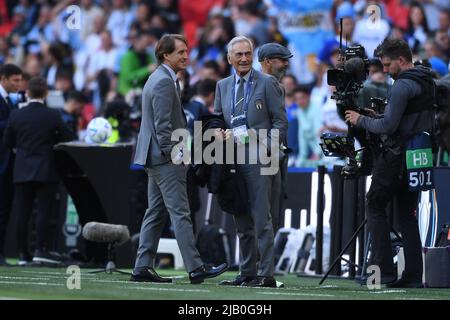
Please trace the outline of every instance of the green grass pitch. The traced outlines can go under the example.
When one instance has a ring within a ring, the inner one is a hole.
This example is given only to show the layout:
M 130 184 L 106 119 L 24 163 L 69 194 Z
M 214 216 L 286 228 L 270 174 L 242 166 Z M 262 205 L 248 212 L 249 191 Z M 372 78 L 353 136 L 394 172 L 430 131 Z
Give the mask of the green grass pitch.
M 157 270 L 162 276 L 173 276 L 174 283 L 170 284 L 139 283 L 129 282 L 127 275 L 102 273 L 96 274 L 91 274 L 85 269 L 81 269 L 80 289 L 69 290 L 67 284 L 69 275 L 64 268 L 18 267 L 0 267 L 0 299 L 55 299 L 59 300 L 84 299 L 114 299 L 187 300 L 328 300 L 349 300 L 353 299 L 374 300 L 395 300 L 450 299 L 450 289 L 390 289 L 382 286 L 380 290 L 369 290 L 366 286 L 361 286 L 352 280 L 344 279 L 328 279 L 319 287 L 320 278 L 310 277 L 297 277 L 296 275 L 278 276 L 277 280 L 285 283 L 285 288 L 276 289 L 268 288 L 222 287 L 218 285 L 219 280 L 233 278 L 237 273 L 229 271 L 217 278 L 207 280 L 201 285 L 190 285 L 186 272 L 171 270 Z

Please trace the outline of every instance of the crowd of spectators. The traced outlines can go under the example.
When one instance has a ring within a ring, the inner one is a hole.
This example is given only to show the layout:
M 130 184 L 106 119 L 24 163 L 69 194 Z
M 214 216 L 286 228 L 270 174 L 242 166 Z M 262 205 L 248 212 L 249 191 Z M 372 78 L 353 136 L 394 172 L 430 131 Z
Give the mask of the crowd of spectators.
M 145 81 L 157 66 L 154 51 L 156 43 L 164 33 L 183 33 L 189 41 L 190 63 L 187 73 L 180 75 L 187 116 L 194 120 L 211 110 L 211 89 L 216 81 L 232 73 L 226 59 L 226 45 L 235 35 L 246 35 L 254 41 L 257 55 L 259 45 L 269 42 L 277 42 L 289 47 L 294 54 L 288 74 L 282 80 L 286 92 L 285 102 L 289 123 L 288 143 L 291 150 L 289 165 L 299 167 L 313 167 L 321 163 L 334 163 L 340 159 L 325 159 L 318 144 L 320 132 L 346 132 L 347 126 L 337 114 L 335 101 L 331 97 L 334 88 L 327 84 L 326 72 L 336 64 L 339 51 L 339 19 L 343 18 L 343 45 L 362 44 L 368 57 L 373 59 L 374 49 L 385 37 L 404 38 L 409 44 L 416 60 L 427 60 L 439 78 L 449 73 L 450 47 L 450 3 L 446 0 L 351 0 L 292 1 L 284 0 L 22 0 L 17 1 L 0 1 L 0 64 L 13 63 L 25 70 L 24 79 L 39 75 L 45 78 L 50 89 L 62 93 L 65 103 L 61 106 L 81 140 L 88 121 L 98 115 L 111 114 L 111 108 L 121 105 L 128 119 L 120 118 L 128 131 L 122 129 L 119 139 L 133 140 L 139 125 L 140 94 Z M 375 93 L 386 96 L 391 80 L 383 75 L 379 66 L 370 72 L 367 86 L 382 88 Z M 295 30 L 306 32 L 311 39 L 320 39 L 309 46 L 300 45 Z M 258 59 L 254 59 L 256 69 L 260 69 Z M 360 103 L 368 103 L 367 99 L 361 96 Z M 317 6 L 323 6 L 321 13 L 317 13 Z M 375 60 L 371 60 L 371 66 L 378 65 Z

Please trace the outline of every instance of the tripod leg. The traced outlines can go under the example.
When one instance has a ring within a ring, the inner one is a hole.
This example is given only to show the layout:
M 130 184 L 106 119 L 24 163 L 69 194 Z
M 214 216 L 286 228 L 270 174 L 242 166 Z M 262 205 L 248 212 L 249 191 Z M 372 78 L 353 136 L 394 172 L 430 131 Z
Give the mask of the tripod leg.
M 91 274 L 102 273 L 102 272 L 104 273 L 108 270 L 104 269 L 99 269 L 97 270 L 90 271 L 87 273 Z
M 325 280 L 328 276 L 334 267 L 341 259 L 343 254 L 345 253 L 352 243 L 356 238 L 361 230 L 363 229 L 367 221 L 367 219 L 364 219 L 360 226 L 358 228 L 355 232 L 352 237 L 347 243 L 343 250 L 342 250 L 338 256 L 333 262 L 331 266 L 329 268 L 325 275 L 324 275 L 319 283 L 320 286 Z

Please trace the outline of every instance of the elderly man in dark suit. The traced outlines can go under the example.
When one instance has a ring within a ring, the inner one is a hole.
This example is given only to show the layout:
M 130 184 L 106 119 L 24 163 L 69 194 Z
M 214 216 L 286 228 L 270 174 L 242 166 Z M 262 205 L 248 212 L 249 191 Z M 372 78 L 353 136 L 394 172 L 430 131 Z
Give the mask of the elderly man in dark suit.
M 59 142 L 69 141 L 75 138 L 63 121 L 59 111 L 46 107 L 44 100 L 47 94 L 47 85 L 45 79 L 38 77 L 30 79 L 27 94 L 29 99 L 28 105 L 11 113 L 9 121 L 4 133 L 3 141 L 6 147 L 16 150 L 16 157 L 14 165 L 14 182 L 15 186 L 14 211 L 18 218 L 18 244 L 20 255 L 18 264 L 25 264 L 31 260 L 28 248 L 28 227 L 33 205 L 35 198 L 38 198 L 38 212 L 36 222 L 36 247 L 34 252 L 33 261 L 42 263 L 59 264 L 58 260 L 47 251 L 49 220 L 59 178 L 57 172 L 53 150 L 53 146 Z
M 186 167 L 182 164 L 177 164 L 183 153 L 183 149 L 173 150 L 176 142 L 171 139 L 173 131 L 180 129 L 187 129 L 186 119 L 180 102 L 180 87 L 175 74 L 187 68 L 187 44 L 184 36 L 173 34 L 162 36 L 156 47 L 156 56 L 160 64 L 148 79 L 144 87 L 142 104 L 143 108 L 142 121 L 136 148 L 135 163 L 144 166 L 149 178 L 148 187 L 148 198 L 149 207 L 144 216 L 141 229 L 136 261 L 131 281 L 154 282 L 171 282 L 171 278 L 162 278 L 154 271 L 154 262 L 160 237 L 166 221 L 168 212 L 173 226 L 176 239 L 192 284 L 202 283 L 205 278 L 211 278 L 219 275 L 228 269 L 227 263 L 216 267 L 211 267 L 204 265 L 196 248 L 187 196 L 186 181 Z
M 246 159 L 245 163 L 237 163 L 237 170 L 244 178 L 249 197 L 250 215 L 235 216 L 235 221 L 238 233 L 242 260 L 240 264 L 240 275 L 233 280 L 222 281 L 221 285 L 240 285 L 256 287 L 276 287 L 276 282 L 273 276 L 274 268 L 274 235 L 271 214 L 271 190 L 275 176 L 279 169 L 276 163 L 276 169 L 270 174 L 265 174 L 260 148 L 265 148 L 267 153 L 271 154 L 271 158 L 279 160 L 282 151 L 280 147 L 287 131 L 287 121 L 282 98 L 282 92 L 276 79 L 257 71 L 252 68 L 253 44 L 248 38 L 241 36 L 232 39 L 228 45 L 228 61 L 234 68 L 236 74 L 218 82 L 216 89 L 215 102 L 215 111 L 222 114 L 229 129 L 220 131 L 226 140 L 233 136 L 236 143 L 237 152 L 244 152 Z M 268 130 L 268 136 L 258 135 L 258 153 L 252 145 L 251 139 L 262 130 Z M 257 263 L 259 253 L 259 268 Z
M 17 107 L 11 101 L 10 94 L 18 91 L 20 87 L 22 79 L 22 71 L 18 66 L 11 64 L 5 64 L 0 69 L 0 155 L 0 266 L 7 265 L 6 260 L 3 253 L 7 227 L 12 206 L 13 194 L 13 172 L 14 156 L 11 150 L 5 147 L 2 142 L 3 138 L 3 134 L 7 124 L 11 111 Z

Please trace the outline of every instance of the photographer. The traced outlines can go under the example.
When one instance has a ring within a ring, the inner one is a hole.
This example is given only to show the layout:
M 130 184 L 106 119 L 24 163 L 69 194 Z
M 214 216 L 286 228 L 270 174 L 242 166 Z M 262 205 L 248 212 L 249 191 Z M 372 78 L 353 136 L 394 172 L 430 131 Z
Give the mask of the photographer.
M 372 264 L 380 266 L 381 271 L 381 283 L 386 284 L 390 287 L 421 287 L 422 277 L 422 265 L 421 244 L 415 212 L 419 195 L 418 191 L 410 192 L 408 188 L 408 180 L 406 176 L 405 152 L 407 141 L 415 135 L 424 131 L 433 133 L 435 113 L 433 109 L 434 97 L 434 85 L 430 69 L 419 66 L 414 67 L 412 60 L 412 53 L 406 42 L 402 40 L 387 39 L 377 48 L 376 52 L 381 59 L 385 73 L 389 73 L 392 78 L 396 80 L 388 96 L 388 103 L 382 116 L 373 118 L 348 110 L 344 113 L 346 121 L 357 127 L 362 128 L 379 135 L 384 142 L 382 151 L 377 156 L 375 160 L 371 186 L 367 196 L 366 209 L 368 229 L 372 236 L 372 247 L 373 257 Z M 390 236 L 390 228 L 387 221 L 386 210 L 387 205 L 396 196 L 399 206 L 398 215 L 399 225 L 403 240 L 405 259 L 405 270 L 402 275 L 401 279 L 397 280 L 393 263 Z

